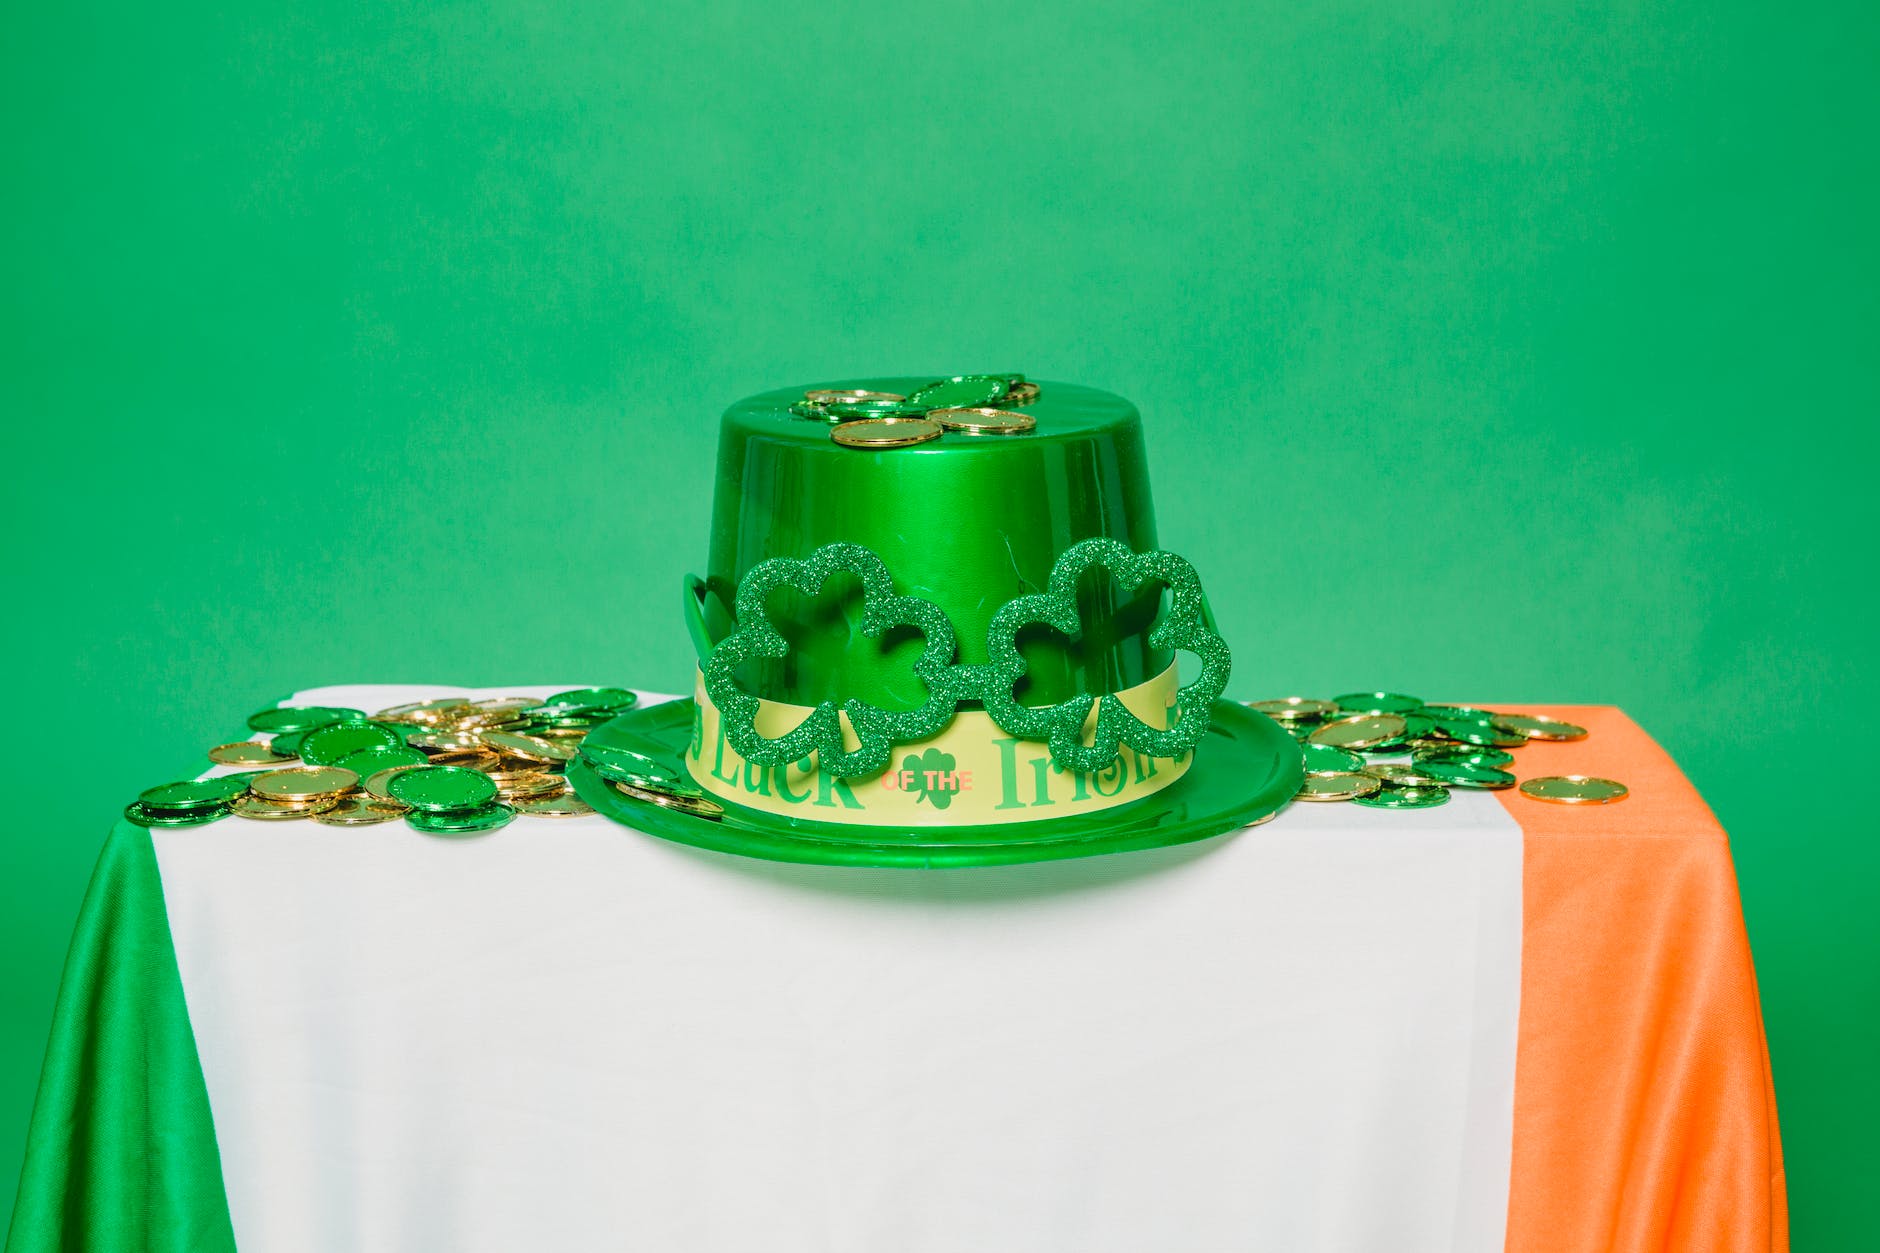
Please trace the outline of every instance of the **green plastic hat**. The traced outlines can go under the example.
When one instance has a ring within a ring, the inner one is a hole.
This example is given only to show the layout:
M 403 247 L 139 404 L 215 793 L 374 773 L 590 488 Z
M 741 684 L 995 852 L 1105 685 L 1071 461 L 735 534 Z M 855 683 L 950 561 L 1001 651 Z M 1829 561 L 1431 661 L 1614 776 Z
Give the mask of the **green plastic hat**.
M 861 380 L 767 393 L 736 403 L 722 419 L 707 573 L 685 579 L 684 616 L 701 660 L 691 700 L 631 711 L 590 733 L 589 743 L 650 758 L 708 795 L 706 804 L 664 807 L 623 792 L 586 762 L 570 766 L 570 778 L 595 808 L 647 832 L 695 845 L 778 860 L 908 866 L 1018 862 L 1162 846 L 1218 834 L 1274 813 L 1300 786 L 1300 750 L 1275 723 L 1221 696 L 1230 658 L 1194 567 L 1158 545 L 1139 415 L 1126 400 L 1099 390 L 999 375 Z M 962 413 L 960 400 L 1020 415 L 1018 420 Z M 856 428 L 890 446 L 856 447 L 848 438 Z

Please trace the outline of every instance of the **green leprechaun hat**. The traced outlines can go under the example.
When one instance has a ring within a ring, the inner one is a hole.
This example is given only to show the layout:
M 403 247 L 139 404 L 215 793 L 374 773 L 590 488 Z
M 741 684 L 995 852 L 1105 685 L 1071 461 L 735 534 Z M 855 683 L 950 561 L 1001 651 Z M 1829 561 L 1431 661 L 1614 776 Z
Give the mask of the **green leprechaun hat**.
M 571 778 L 595 807 L 645 831 L 696 845 L 781 860 L 880 865 L 958 865 L 1039 860 L 1172 844 L 1221 833 L 1271 814 L 1297 791 L 1301 773 L 1299 749 L 1275 724 L 1222 697 L 1231 659 L 1193 565 L 1158 545 L 1139 415 L 1129 402 L 1103 391 L 1003 374 L 875 379 L 765 393 L 734 404 L 722 417 L 709 558 L 704 577 L 685 580 L 684 611 L 700 659 L 691 700 L 631 711 L 592 733 Z

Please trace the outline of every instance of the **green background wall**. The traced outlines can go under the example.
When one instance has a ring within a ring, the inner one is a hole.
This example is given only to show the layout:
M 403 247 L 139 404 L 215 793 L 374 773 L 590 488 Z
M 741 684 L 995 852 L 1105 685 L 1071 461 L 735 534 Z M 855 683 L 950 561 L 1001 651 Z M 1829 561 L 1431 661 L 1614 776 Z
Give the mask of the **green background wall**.
M 1782 1102 L 1798 1250 L 1852 1249 L 1870 1241 L 1880 1042 L 1880 936 L 1871 911 L 1880 856 L 1870 791 L 1876 440 L 1876 11 L 1873 5 L 1434 3 L 921 5 L 702 3 L 634 13 L 617 4 L 170 5 L 15 5 L 0 41 L 5 127 L 0 386 L 6 458 L 8 809 L 0 850 L 0 1178 L 13 1179 L 65 943 L 93 856 L 117 809 L 141 787 L 188 769 L 251 708 L 295 688 L 347 680 L 686 682 L 689 652 L 675 609 L 679 574 L 700 564 L 716 413 L 740 394 L 829 376 L 1005 367 L 1119 390 L 1145 410 L 1164 539 L 1200 564 L 1238 653 L 1233 696 L 1326 693 L 1376 684 L 1439 698 L 1619 703 L 1674 751 L 1732 833 Z

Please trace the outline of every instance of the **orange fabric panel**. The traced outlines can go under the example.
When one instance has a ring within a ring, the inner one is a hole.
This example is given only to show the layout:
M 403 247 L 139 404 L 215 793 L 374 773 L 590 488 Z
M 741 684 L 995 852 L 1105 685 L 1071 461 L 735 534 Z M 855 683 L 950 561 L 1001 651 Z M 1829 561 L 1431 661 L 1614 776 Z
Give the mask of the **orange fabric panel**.
M 1523 1253 L 1599 1250 L 1617 1253 L 1778 1253 L 1788 1248 L 1785 1184 L 1772 1086 L 1756 984 L 1726 837 L 1701 798 L 1665 752 L 1619 710 L 1607 707 L 1523 706 L 1519 709 L 1579 722 L 1593 733 L 1586 741 L 1528 744 L 1512 767 L 1521 779 L 1554 774 L 1596 774 L 1625 782 L 1632 794 L 1612 806 L 1566 806 L 1534 801 L 1511 790 L 1497 794 L 1524 831 L 1524 939 L 1507 1250 Z

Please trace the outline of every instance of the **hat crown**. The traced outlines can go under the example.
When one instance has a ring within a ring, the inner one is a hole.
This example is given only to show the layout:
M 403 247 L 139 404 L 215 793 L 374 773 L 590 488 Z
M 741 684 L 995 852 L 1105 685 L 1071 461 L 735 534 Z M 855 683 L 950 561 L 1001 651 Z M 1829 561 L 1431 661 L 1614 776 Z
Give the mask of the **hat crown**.
M 746 398 L 725 411 L 721 424 L 704 613 L 705 632 L 713 644 L 731 634 L 736 586 L 753 567 L 775 556 L 801 558 L 830 543 L 862 544 L 886 562 L 897 592 L 933 602 L 953 623 L 962 664 L 985 663 L 991 619 L 1011 599 L 1043 590 L 1058 557 L 1082 539 L 1111 538 L 1141 553 L 1158 546 L 1139 415 L 1131 403 L 1106 391 L 1042 382 L 1038 398 L 1022 410 L 1037 427 L 1021 435 L 949 434 L 911 447 L 862 451 L 831 440 L 831 423 L 791 413 L 805 389 L 784 389 Z M 751 659 L 742 676 L 750 691 L 772 701 L 803 705 L 854 697 L 888 708 L 917 707 L 928 695 L 914 671 L 924 641 L 910 630 L 873 638 L 859 631 L 860 599 L 825 586 L 826 596 L 777 595 L 771 615 L 792 643 L 785 657 Z M 1040 704 L 1137 686 L 1169 667 L 1173 656 L 1150 646 L 1146 634 L 1161 602 L 1160 589 L 1104 586 L 1089 590 L 1108 599 L 1089 604 L 1087 636 L 1073 643 L 1044 630 L 1019 640 L 1027 666 L 1024 702 Z M 852 380 L 818 386 L 909 394 L 932 376 Z

